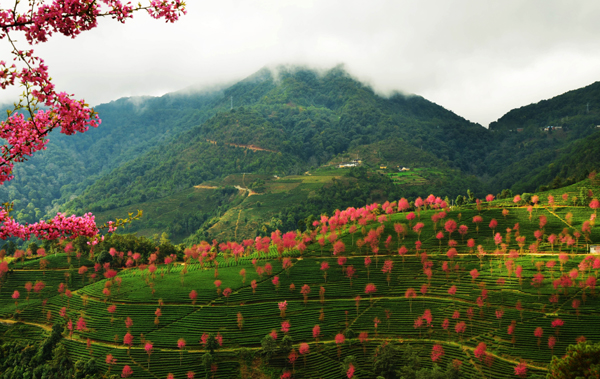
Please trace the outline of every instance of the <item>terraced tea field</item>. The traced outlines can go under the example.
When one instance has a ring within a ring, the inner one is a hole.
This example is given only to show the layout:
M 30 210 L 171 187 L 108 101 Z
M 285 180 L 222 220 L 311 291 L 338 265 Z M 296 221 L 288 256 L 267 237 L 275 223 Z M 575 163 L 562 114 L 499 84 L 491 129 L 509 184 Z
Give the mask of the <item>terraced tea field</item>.
M 184 259 L 164 264 L 164 257 L 123 268 L 128 255 L 108 268 L 61 254 L 10 262 L 10 271 L 3 276 L 0 297 L 3 339 L 20 338 L 41 339 L 54 323 L 66 324 L 64 344 L 74 359 L 95 357 L 104 372 L 110 370 L 104 359 L 110 353 L 116 360 L 111 372 L 119 374 L 125 365 L 131 366 L 133 378 L 186 378 L 190 371 L 198 377 L 230 378 L 248 376 L 254 370 L 274 379 L 289 371 L 294 378 L 343 378 L 342 362 L 350 356 L 356 378 L 373 378 L 378 375 L 373 368 L 373 353 L 382 343 L 393 342 L 403 349 L 410 344 L 420 356 L 423 367 L 432 367 L 432 348 L 439 345 L 444 350 L 436 365 L 459 364 L 463 377 L 515 378 L 514 367 L 522 361 L 526 363 L 528 376 L 545 375 L 552 355 L 560 355 L 581 336 L 593 342 L 600 341 L 600 303 L 596 287 L 600 256 L 588 254 L 590 244 L 600 243 L 600 231 L 594 225 L 594 210 L 587 206 L 572 206 L 569 201 L 580 189 L 573 187 L 564 202 L 558 193 L 552 206 L 544 193 L 536 205 L 500 200 L 464 208 L 446 208 L 434 199 L 420 210 L 404 210 L 395 203 L 348 209 L 316 222 L 313 230 L 303 234 L 287 233 L 240 244 L 202 245 L 188 249 Z M 223 341 L 213 352 L 213 362 L 202 361 L 209 348 L 202 342 L 209 334 Z M 43 289 L 27 291 L 27 283 L 44 282 Z M 277 349 L 269 349 L 264 338 L 272 333 Z M 46 268 L 40 270 L 40 259 L 47 259 Z M 123 342 L 128 333 L 132 338 L 131 345 Z M 85 264 L 88 273 L 79 274 Z

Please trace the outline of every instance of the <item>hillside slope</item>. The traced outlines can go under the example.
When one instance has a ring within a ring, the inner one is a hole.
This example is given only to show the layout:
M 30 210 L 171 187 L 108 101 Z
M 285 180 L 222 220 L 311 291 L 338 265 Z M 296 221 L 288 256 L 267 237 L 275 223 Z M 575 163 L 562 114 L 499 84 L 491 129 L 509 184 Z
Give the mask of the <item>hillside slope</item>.
M 589 253 L 589 245 L 600 242 L 600 230 L 591 223 L 595 211 L 587 205 L 600 191 L 600 187 L 588 180 L 569 187 L 538 194 L 536 201 L 503 199 L 481 204 L 440 209 L 441 199 L 429 200 L 420 208 L 397 209 L 401 201 L 335 211 L 330 217 L 314 217 L 316 221 L 306 233 L 279 233 L 240 244 L 229 242 L 201 242 L 174 255 L 150 249 L 139 255 L 111 249 L 110 238 L 94 247 L 95 257 L 84 242 L 79 255 L 65 252 L 6 260 L 0 295 L 0 366 L 6 375 L 16 369 L 27 374 L 46 363 L 89 372 L 89 376 L 131 371 L 131 378 L 193 376 L 286 378 L 342 378 L 350 371 L 363 378 L 419 372 L 421 377 L 512 378 L 518 365 L 525 366 L 529 379 L 547 374 L 552 356 L 563 356 L 568 346 L 582 340 L 597 341 L 600 304 L 596 287 L 600 258 Z M 571 199 L 583 192 L 586 205 L 574 205 Z M 35 359 L 28 359 L 45 346 Z
M 277 73 L 267 70 L 263 70 L 223 91 L 222 98 L 212 102 L 217 109 L 233 99 L 234 103 L 241 105 L 231 110 L 217 112 L 212 118 L 181 135 L 178 139 L 168 142 L 122 166 L 99 180 L 64 208 L 70 212 L 105 211 L 168 196 L 206 181 L 237 173 L 249 173 L 271 175 L 296 175 L 328 163 L 337 156 L 358 151 L 358 147 L 364 146 L 365 164 L 375 162 L 369 157 L 368 146 L 373 146 L 391 162 L 411 156 L 410 162 L 420 167 L 430 167 L 445 173 L 434 181 L 437 189 L 446 188 L 449 196 L 457 196 L 469 174 L 461 174 L 460 168 L 475 164 L 475 154 L 470 153 L 474 145 L 483 144 L 488 131 L 420 97 L 396 94 L 390 98 L 382 98 L 338 68 L 319 74 L 311 70 L 281 68 Z M 404 151 L 403 158 L 386 147 L 391 143 Z M 471 177 L 470 182 L 474 190 L 483 193 L 481 184 Z M 311 212 L 331 211 L 327 209 L 311 209 Z M 480 133 L 483 138 L 472 138 Z

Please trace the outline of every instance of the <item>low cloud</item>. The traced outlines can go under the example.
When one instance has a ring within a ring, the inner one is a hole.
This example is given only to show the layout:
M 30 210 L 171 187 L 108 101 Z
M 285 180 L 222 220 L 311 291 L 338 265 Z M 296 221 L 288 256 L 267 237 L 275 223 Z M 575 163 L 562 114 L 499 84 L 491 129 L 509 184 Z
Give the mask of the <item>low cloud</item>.
M 351 75 L 369 84 L 382 95 L 396 91 L 418 94 L 466 118 L 486 126 L 509 110 L 589 84 L 600 79 L 600 24 L 595 19 L 600 10 L 600 3 L 593 1 L 568 2 L 553 0 L 487 2 L 475 1 L 304 1 L 225 1 L 215 2 L 188 2 L 188 14 L 175 24 L 152 20 L 141 14 L 123 26 L 112 20 L 102 20 L 98 29 L 85 33 L 73 40 L 58 36 L 48 43 L 34 47 L 36 52 L 46 60 L 57 88 L 84 98 L 91 104 L 106 102 L 123 96 L 158 95 L 188 87 L 203 88 L 242 79 L 266 66 L 273 67 L 279 64 L 300 64 L 324 70 L 343 63 Z M 3 92 L 0 102 L 8 102 L 11 94 Z

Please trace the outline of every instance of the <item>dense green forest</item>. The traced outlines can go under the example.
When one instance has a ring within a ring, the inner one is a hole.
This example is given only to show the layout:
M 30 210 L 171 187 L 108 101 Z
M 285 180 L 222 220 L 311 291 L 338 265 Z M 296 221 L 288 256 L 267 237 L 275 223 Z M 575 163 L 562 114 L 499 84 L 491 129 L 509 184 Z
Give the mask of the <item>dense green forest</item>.
M 309 215 L 347 206 L 354 200 L 383 199 L 401 196 L 413 198 L 425 191 L 453 198 L 469 189 L 477 196 L 509 189 L 514 193 L 530 192 L 540 188 L 554 188 L 572 183 L 599 169 L 596 154 L 600 114 L 595 104 L 600 97 L 600 83 L 511 111 L 485 129 L 419 96 L 396 93 L 388 97 L 379 96 L 369 87 L 355 80 L 340 67 L 321 73 L 302 67 L 281 67 L 276 70 L 264 69 L 234 85 L 202 92 L 183 91 L 156 98 L 149 97 L 122 99 L 96 107 L 104 123 L 98 128 L 75 136 L 51 135 L 49 148 L 16 168 L 15 180 L 0 188 L 0 196 L 14 202 L 16 219 L 23 222 L 33 222 L 61 210 L 70 213 L 121 211 L 125 207 L 168 199 L 207 181 L 218 181 L 232 174 L 249 173 L 280 177 L 300 174 L 353 159 L 360 159 L 370 175 L 321 183 L 334 191 L 317 192 L 281 209 L 282 222 L 291 228 Z M 238 204 L 233 198 L 222 202 L 217 210 L 211 207 L 194 213 L 182 208 L 182 218 L 173 229 L 182 238 L 200 228 L 209 228 L 220 215 Z M 425 169 L 419 180 L 382 182 L 376 173 L 380 166 L 388 167 L 388 172 L 398 166 Z M 172 220 L 159 220 L 140 227 L 156 230 L 169 227 Z M 542 130 L 547 126 L 561 126 L 560 130 Z

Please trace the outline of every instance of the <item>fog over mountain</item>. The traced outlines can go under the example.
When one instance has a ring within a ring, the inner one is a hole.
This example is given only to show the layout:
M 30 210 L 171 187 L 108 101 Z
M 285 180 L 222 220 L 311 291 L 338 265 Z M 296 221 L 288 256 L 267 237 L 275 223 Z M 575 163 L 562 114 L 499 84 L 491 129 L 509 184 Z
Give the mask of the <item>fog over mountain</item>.
M 227 0 L 216 3 L 189 1 L 187 15 L 175 24 L 158 22 L 141 13 L 124 26 L 111 19 L 102 20 L 99 28 L 73 39 L 57 36 L 48 43 L 35 46 L 35 50 L 44 58 L 58 88 L 84 98 L 93 105 L 132 95 L 159 95 L 192 85 L 201 86 L 236 82 L 265 66 L 281 64 L 308 64 L 312 67 L 330 68 L 344 62 L 347 71 L 384 94 L 396 91 L 419 94 L 472 121 L 486 126 L 512 108 L 539 101 L 598 80 L 600 76 L 600 25 L 594 20 L 600 9 L 600 3 L 593 1 L 512 1 L 494 2 L 428 0 L 416 3 L 401 1 L 245 1 Z M 2 91 L 0 102 L 8 102 L 14 98 L 16 92 Z M 7 45 L 2 56 L 9 56 Z

